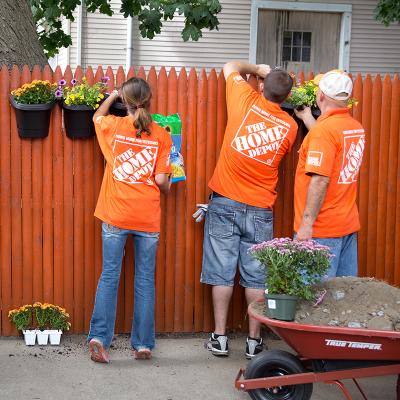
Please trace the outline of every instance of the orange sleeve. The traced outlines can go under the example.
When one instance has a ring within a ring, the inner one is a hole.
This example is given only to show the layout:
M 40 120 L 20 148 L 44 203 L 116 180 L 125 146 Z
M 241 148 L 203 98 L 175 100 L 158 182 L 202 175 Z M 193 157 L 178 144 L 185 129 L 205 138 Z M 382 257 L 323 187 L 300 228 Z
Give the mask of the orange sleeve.
M 94 122 L 95 127 L 97 136 L 102 135 L 106 136 L 113 133 L 117 125 L 118 119 L 120 117 L 117 117 L 113 115 L 108 115 L 104 116 L 98 116 Z
M 238 110 L 248 109 L 254 102 L 259 96 L 259 95 L 247 82 L 238 72 L 232 72 L 228 77 L 226 81 L 226 97 L 228 116 L 236 114 Z
M 311 135 L 308 144 L 308 148 L 306 149 L 305 170 L 306 173 L 313 173 L 327 177 L 331 176 L 335 161 L 336 153 L 337 151 L 335 142 L 333 141 L 328 132 L 319 132 L 319 130 L 310 130 L 309 135 Z
M 162 173 L 168 174 L 172 172 L 172 169 L 170 161 L 170 154 L 172 146 L 172 140 L 170 135 L 163 129 L 162 129 L 165 133 L 161 144 L 159 149 L 159 153 L 156 162 L 155 170 L 154 174 L 164 174 Z

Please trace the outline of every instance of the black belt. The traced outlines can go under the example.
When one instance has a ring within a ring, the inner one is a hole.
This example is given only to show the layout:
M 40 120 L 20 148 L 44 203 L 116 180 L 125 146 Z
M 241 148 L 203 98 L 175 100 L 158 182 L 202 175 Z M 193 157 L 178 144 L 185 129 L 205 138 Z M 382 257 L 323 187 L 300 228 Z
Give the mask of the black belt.
M 213 198 L 222 197 L 226 197 L 218 193 L 213 191 L 209 196 L 209 200 L 211 200 Z

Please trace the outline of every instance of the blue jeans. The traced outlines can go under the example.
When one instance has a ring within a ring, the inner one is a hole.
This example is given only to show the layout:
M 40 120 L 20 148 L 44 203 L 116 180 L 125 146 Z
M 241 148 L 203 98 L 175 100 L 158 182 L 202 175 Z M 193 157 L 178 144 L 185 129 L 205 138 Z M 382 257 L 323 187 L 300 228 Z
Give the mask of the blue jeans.
M 343 276 L 357 276 L 358 271 L 357 250 L 357 233 L 353 233 L 342 237 L 332 238 L 312 238 L 317 242 L 330 248 L 331 252 L 334 256 L 330 261 L 330 268 L 327 274 L 328 278 Z
M 121 229 L 103 222 L 102 226 L 103 264 L 102 273 L 98 283 L 94 308 L 90 324 L 90 329 L 88 340 L 95 338 L 101 341 L 104 347 L 108 350 L 114 334 L 118 289 L 125 244 L 128 235 L 132 233 L 134 240 L 135 267 L 134 286 L 134 311 L 131 338 L 132 347 L 136 349 L 142 346 L 153 350 L 155 343 L 154 308 L 155 298 L 155 273 L 156 253 L 160 234 L 156 232 L 145 232 Z
M 209 205 L 204 228 L 203 259 L 201 278 L 202 283 L 220 286 L 233 286 L 238 263 L 241 278 L 240 285 L 247 288 L 265 289 L 265 270 L 261 263 L 255 259 L 247 252 L 252 245 L 266 241 L 271 240 L 273 236 L 273 217 L 272 210 L 248 205 L 220 196 L 222 197 L 213 197 Z

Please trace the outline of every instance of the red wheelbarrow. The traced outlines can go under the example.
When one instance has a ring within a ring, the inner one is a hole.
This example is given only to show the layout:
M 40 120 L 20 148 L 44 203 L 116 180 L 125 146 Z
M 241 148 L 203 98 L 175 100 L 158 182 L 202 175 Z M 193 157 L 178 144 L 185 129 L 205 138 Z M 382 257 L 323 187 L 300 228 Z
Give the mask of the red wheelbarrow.
M 397 386 L 397 400 L 400 400 L 400 332 L 392 331 L 382 331 L 337 327 L 308 325 L 271 319 L 263 316 L 262 301 L 250 304 L 248 309 L 249 315 L 266 325 L 290 346 L 296 352 L 297 356 L 285 351 L 277 350 L 271 350 L 263 352 L 252 359 L 245 370 L 241 369 L 236 377 L 235 384 L 236 389 L 247 391 L 253 400 L 307 400 L 311 398 L 313 383 L 318 382 L 337 385 L 348 400 L 353 399 L 341 379 L 352 379 L 365 400 L 368 399 L 355 378 L 374 377 L 388 375 L 398 375 Z

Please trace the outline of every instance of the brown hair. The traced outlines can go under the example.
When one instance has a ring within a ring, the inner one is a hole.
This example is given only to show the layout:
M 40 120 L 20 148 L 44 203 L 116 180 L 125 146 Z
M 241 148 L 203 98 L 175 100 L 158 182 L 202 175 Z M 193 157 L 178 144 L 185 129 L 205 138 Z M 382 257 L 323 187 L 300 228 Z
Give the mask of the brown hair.
M 136 136 L 140 138 L 143 131 L 147 135 L 151 135 L 150 126 L 152 119 L 150 112 L 149 113 L 150 102 L 152 95 L 149 84 L 145 80 L 135 77 L 124 82 L 121 88 L 122 99 L 127 108 L 128 113 L 133 117 L 134 123 L 134 127 L 137 129 Z
M 264 97 L 269 100 L 275 103 L 282 103 L 287 97 L 291 90 L 293 86 L 293 80 L 291 76 L 285 71 L 280 69 L 274 69 L 265 77 L 264 82 Z

